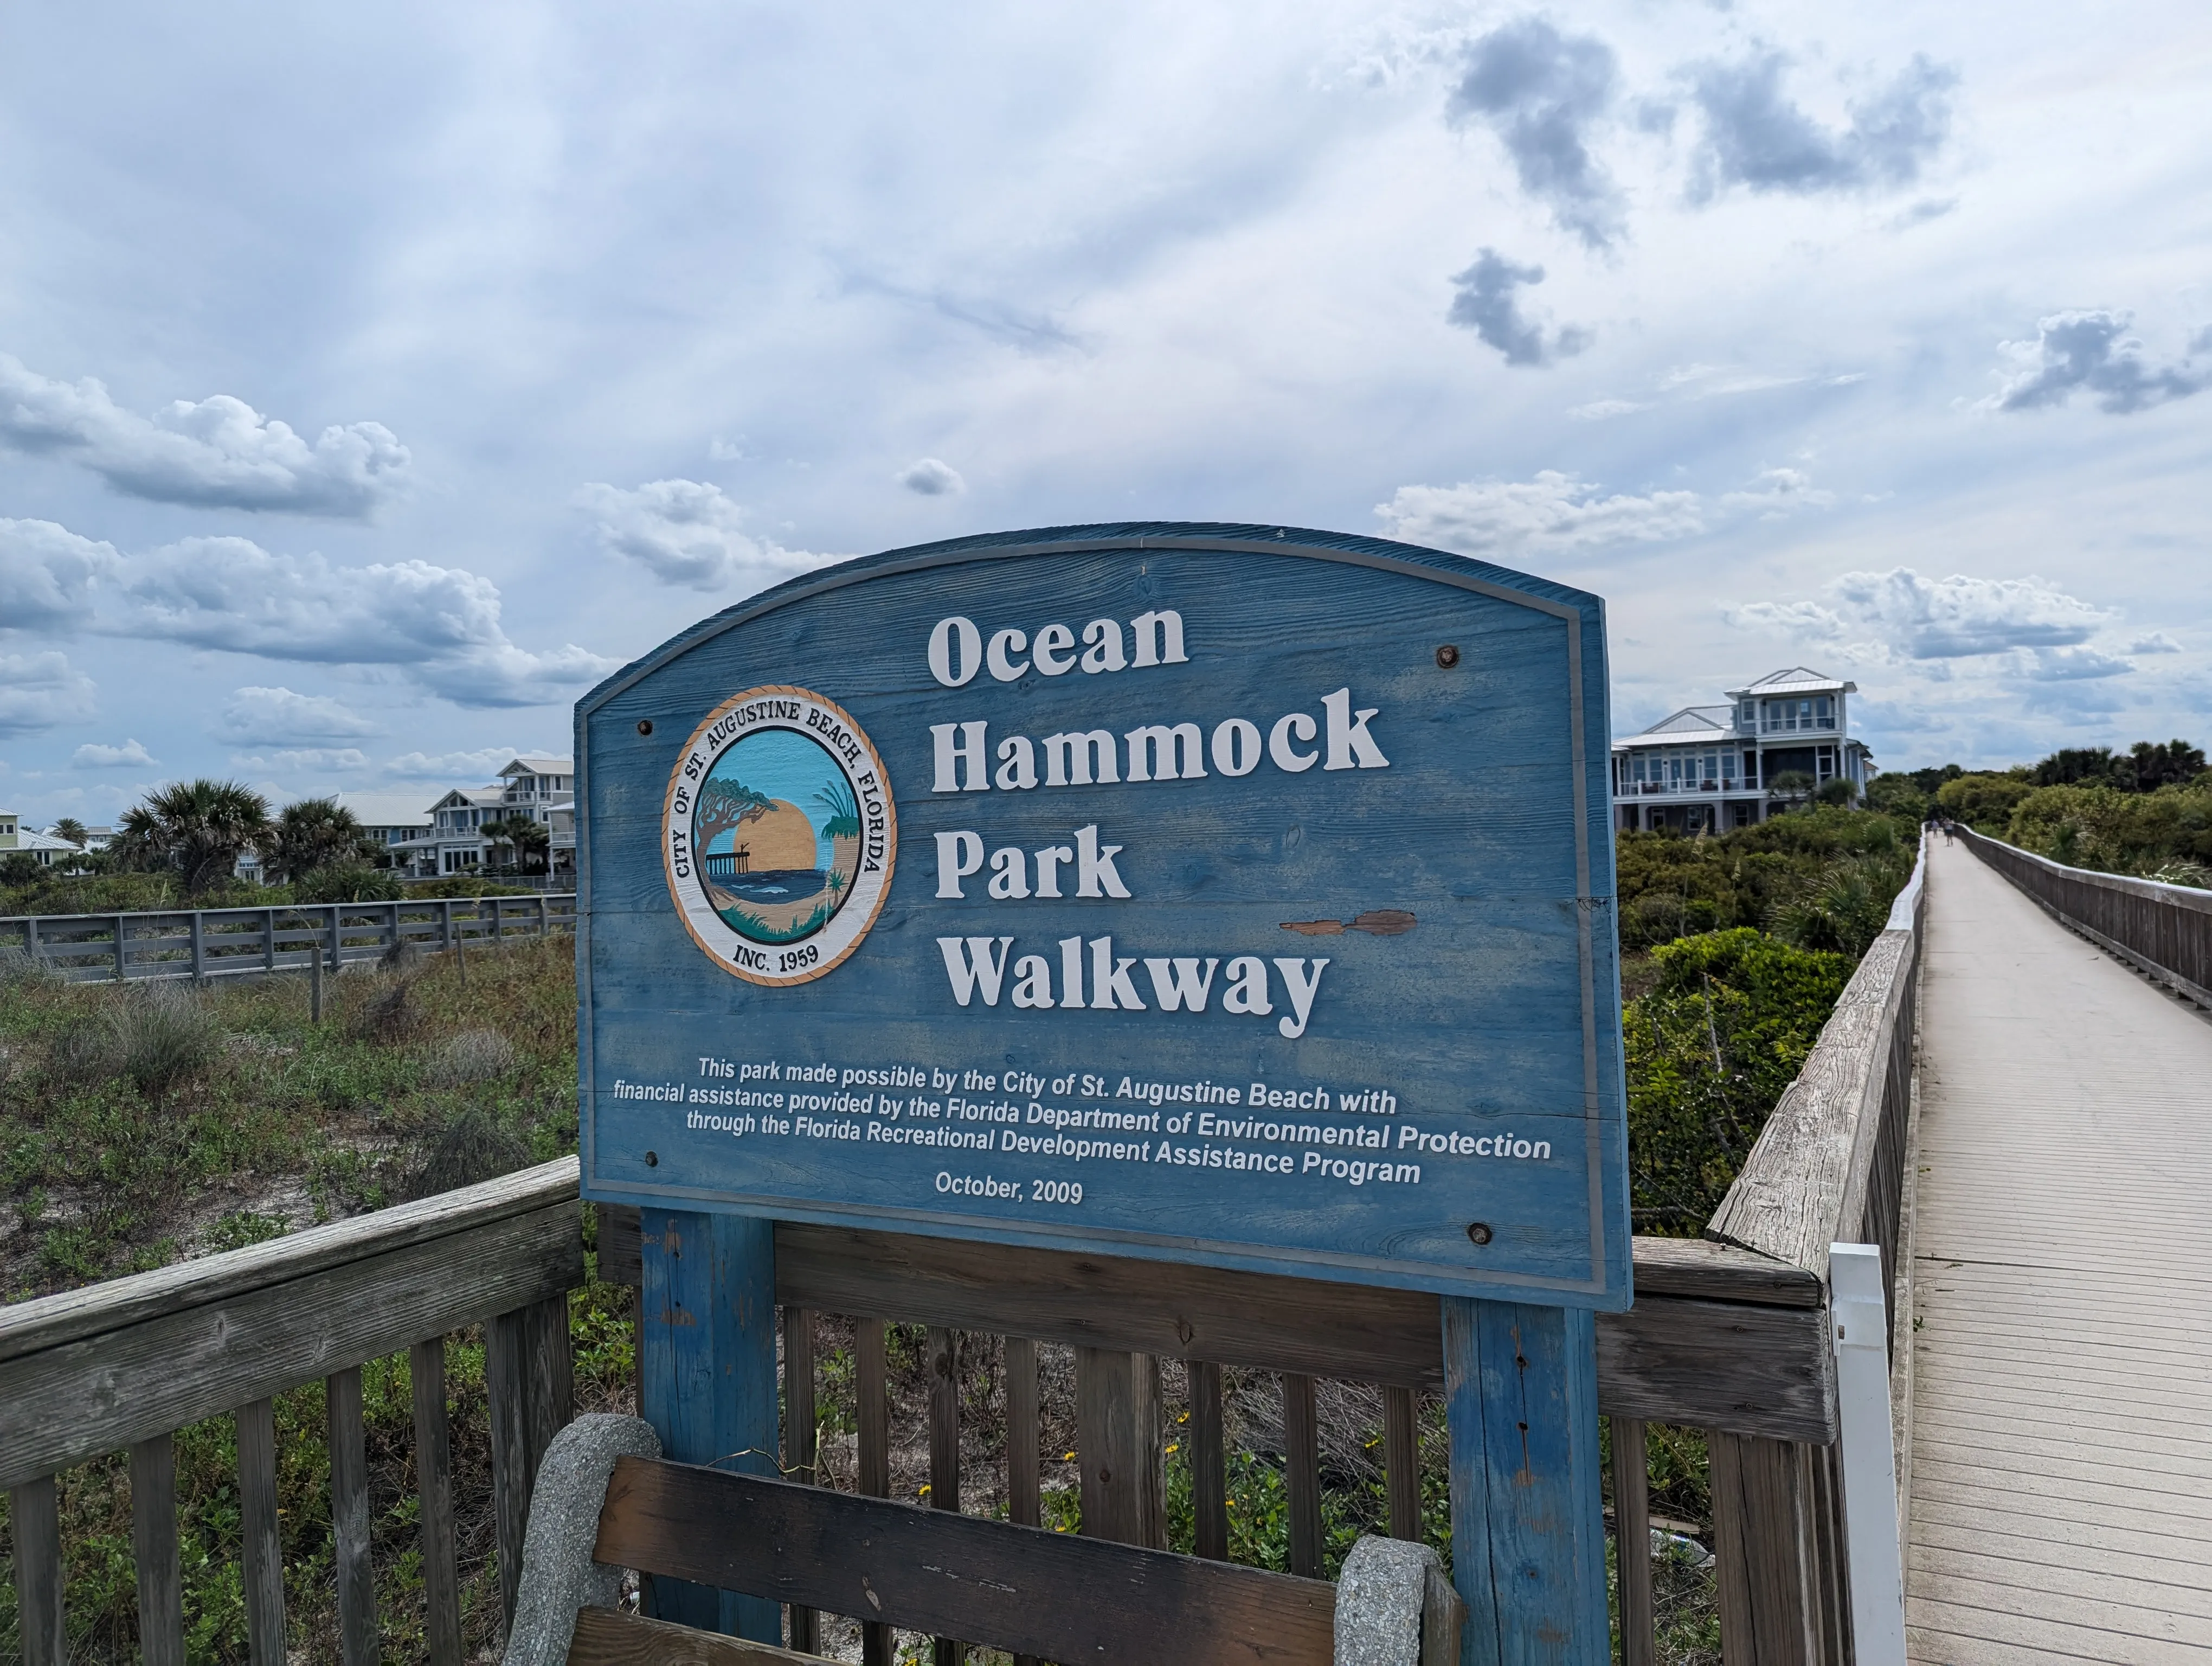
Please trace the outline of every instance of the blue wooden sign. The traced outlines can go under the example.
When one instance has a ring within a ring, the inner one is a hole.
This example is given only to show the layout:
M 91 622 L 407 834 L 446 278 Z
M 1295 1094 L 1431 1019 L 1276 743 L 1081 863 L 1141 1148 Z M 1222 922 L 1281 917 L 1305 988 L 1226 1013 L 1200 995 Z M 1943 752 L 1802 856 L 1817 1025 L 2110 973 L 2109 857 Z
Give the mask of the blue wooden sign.
M 579 705 L 582 1142 L 586 1191 L 595 1198 L 1272 1271 L 1560 1308 L 1621 1309 L 1631 1298 L 1602 606 L 1590 595 L 1473 561 L 1395 543 L 1273 527 L 1139 524 L 1008 533 L 895 551 L 803 576 L 711 617 L 603 684 Z

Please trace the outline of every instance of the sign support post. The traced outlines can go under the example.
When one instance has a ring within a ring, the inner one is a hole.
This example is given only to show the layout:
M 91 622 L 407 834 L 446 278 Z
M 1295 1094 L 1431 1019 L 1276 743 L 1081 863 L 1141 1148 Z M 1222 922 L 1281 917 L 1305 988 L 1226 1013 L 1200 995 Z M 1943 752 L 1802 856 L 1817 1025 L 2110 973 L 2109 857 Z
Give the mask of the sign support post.
M 1441 1298 L 1455 1583 L 1469 1612 L 1462 1642 L 1462 1666 L 1516 1666 L 1532 1661 L 1569 1666 L 1605 1666 L 1611 1656 L 1598 1441 L 1594 1315 L 1589 1311 L 1445 1296 Z
M 778 1433 L 773 1222 L 727 1213 L 647 1208 L 642 1213 L 641 1412 L 660 1435 L 665 1458 L 761 1475 L 775 1474 Z M 653 1589 L 657 1617 L 757 1642 L 781 1644 L 781 1606 L 772 1600 L 725 1592 L 674 1580 L 656 1579 Z

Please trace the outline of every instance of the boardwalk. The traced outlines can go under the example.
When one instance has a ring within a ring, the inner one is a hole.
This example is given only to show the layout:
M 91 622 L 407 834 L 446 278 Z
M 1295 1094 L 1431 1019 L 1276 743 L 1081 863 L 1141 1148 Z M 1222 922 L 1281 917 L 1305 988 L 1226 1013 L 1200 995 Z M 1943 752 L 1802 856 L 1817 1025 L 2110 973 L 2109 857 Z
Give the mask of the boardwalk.
M 1919 1157 L 1911 1515 L 1906 1571 L 1911 1659 L 1945 1666 L 2075 1660 L 2142 1666 L 2212 1661 L 2212 1022 L 2058 926 L 1967 850 L 1937 847 L 1930 876 Z

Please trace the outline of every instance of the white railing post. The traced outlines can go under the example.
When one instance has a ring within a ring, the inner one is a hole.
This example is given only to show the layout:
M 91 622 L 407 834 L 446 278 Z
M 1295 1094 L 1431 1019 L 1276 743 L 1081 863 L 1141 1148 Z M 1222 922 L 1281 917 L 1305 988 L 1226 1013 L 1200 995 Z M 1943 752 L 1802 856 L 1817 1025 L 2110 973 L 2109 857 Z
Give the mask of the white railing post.
M 1832 1346 L 1835 1355 L 1853 1635 L 1857 1666 L 1905 1666 L 1904 1608 L 1898 1489 L 1890 1391 L 1890 1340 L 1881 1251 L 1874 1245 L 1833 1243 L 1830 1254 Z

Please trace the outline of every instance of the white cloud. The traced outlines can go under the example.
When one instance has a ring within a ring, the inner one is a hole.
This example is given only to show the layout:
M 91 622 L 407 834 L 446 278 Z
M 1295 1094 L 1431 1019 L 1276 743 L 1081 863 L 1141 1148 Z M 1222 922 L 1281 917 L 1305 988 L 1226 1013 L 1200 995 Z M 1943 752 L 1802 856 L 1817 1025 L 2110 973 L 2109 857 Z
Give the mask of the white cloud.
M 148 418 L 121 410 L 95 379 L 67 383 L 32 372 L 14 356 L 0 353 L 0 443 L 21 451 L 63 456 L 81 463 L 128 495 L 161 502 L 366 520 L 404 489 L 410 461 L 409 452 L 387 429 L 372 421 L 325 428 L 313 445 L 287 425 L 228 395 L 173 403 Z
M 2070 682 L 2101 679 L 2133 672 L 2136 668 L 2131 660 L 2106 653 L 2092 645 L 2080 647 L 2033 649 L 2021 673 L 2037 682 Z
M 2154 630 L 2132 639 L 2126 644 L 2125 652 L 2131 654 L 2178 654 L 2182 652 L 2181 644 L 2163 630 Z
M 91 717 L 96 708 L 96 689 L 91 679 L 76 672 L 60 652 L 49 651 L 20 654 L 0 653 L 0 737 L 30 734 Z
M 2124 660 L 2049 655 L 2049 651 L 2076 649 L 2117 617 L 2039 579 L 1990 580 L 1956 575 L 1936 581 L 1902 566 L 1884 573 L 1857 571 L 1843 574 L 1823 587 L 1826 602 L 1753 603 L 1723 607 L 1723 617 L 1739 628 L 1842 643 L 1860 632 L 1874 637 L 1852 649 L 1859 657 L 1939 662 L 2024 651 L 2045 655 L 2022 660 L 2020 673 L 2051 677 L 2114 674 L 2112 671 L 2079 669 L 2108 663 L 2120 669 L 2133 669 Z
M 159 768 L 159 761 L 150 756 L 143 744 L 134 739 L 127 739 L 120 746 L 95 743 L 86 743 L 76 747 L 71 757 L 71 767 L 82 769 L 101 769 Z
M 232 754 L 230 761 L 234 769 L 288 774 L 302 771 L 346 772 L 367 769 L 369 762 L 365 753 L 356 748 L 286 748 L 267 754 Z
M 495 746 L 431 755 L 419 751 L 392 757 L 382 767 L 383 773 L 396 779 L 410 780 L 459 778 L 473 784 L 487 781 L 495 771 L 532 749 L 515 746 Z M 536 750 L 541 754 L 549 750 L 542 747 Z
M 926 456 L 897 473 L 895 478 L 897 483 L 919 495 L 933 496 L 961 494 L 966 490 L 966 483 L 959 472 L 939 459 Z
M 332 698 L 299 694 L 285 687 L 245 686 L 235 690 L 222 712 L 219 732 L 227 739 L 241 745 L 279 745 L 365 736 L 377 733 L 376 726 Z
M 1682 538 L 1705 530 L 1698 496 L 1690 491 L 1658 491 L 1647 496 L 1601 496 L 1601 487 L 1557 471 L 1542 471 L 1528 482 L 1463 483 L 1449 488 L 1407 484 L 1375 510 L 1390 536 L 1472 555 L 1512 556 L 1537 552 L 1554 553 Z
M 746 511 L 714 484 L 678 478 L 650 482 L 628 491 L 600 482 L 588 484 L 578 495 L 577 504 L 595 516 L 600 544 L 611 553 L 640 564 L 664 583 L 712 592 L 740 584 L 748 592 L 836 558 L 783 549 L 771 541 L 756 539 L 741 530 Z
M 0 519 L 0 629 L 63 629 L 85 623 L 91 615 L 94 585 L 116 570 L 121 559 L 112 545 L 82 537 L 50 520 Z
M 1615 398 L 1606 398 L 1569 408 L 1565 414 L 1571 418 L 1578 421 L 1597 421 L 1634 413 L 1650 408 L 1647 403 Z
M 443 697 L 469 707 L 544 703 L 612 671 L 617 663 L 572 644 L 539 654 L 526 652 L 509 641 L 501 623 L 501 593 L 490 581 L 460 569 L 440 568 L 419 560 L 355 568 L 336 567 L 317 553 L 296 556 L 272 553 L 242 538 L 189 538 L 143 559 L 127 587 L 131 611 L 108 626 L 118 632 L 294 662 L 392 665 Z
M 1764 471 L 1749 489 L 1725 494 L 1720 502 L 1729 509 L 1759 511 L 1764 520 L 1779 520 L 1799 508 L 1831 508 L 1836 501 L 1834 493 L 1814 487 L 1809 476 L 1796 469 L 1779 467 Z

